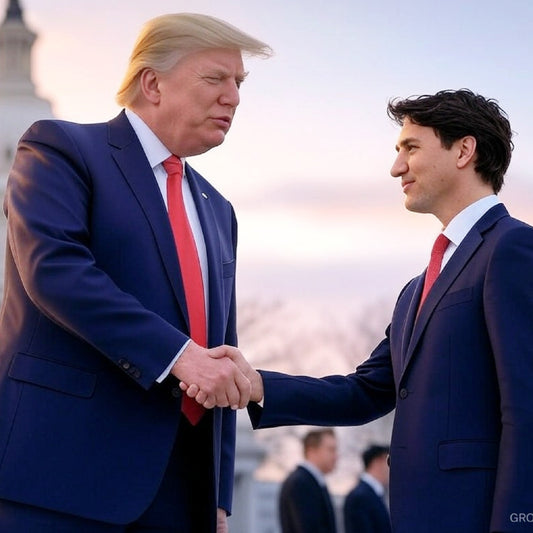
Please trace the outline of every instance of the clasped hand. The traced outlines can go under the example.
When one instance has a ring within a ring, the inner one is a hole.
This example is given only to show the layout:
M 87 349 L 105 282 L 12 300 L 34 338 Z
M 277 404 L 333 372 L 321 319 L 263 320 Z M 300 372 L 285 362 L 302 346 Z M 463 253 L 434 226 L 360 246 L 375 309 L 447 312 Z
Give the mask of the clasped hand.
M 254 370 L 238 349 L 232 346 L 224 345 L 209 349 L 202 348 L 192 341 L 175 364 L 172 373 L 180 379 L 180 387 L 188 395 L 206 408 L 220 407 L 243 408 L 251 401 L 261 401 L 263 394 L 262 378 L 258 372 Z

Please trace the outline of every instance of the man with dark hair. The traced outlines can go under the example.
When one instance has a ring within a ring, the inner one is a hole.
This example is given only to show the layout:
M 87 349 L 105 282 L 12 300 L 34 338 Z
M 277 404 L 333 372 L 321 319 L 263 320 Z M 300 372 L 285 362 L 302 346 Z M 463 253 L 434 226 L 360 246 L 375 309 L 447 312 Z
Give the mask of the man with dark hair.
M 412 99 L 391 101 L 387 109 L 388 115 L 402 127 L 405 119 L 419 126 L 432 128 L 446 150 L 450 150 L 455 142 L 464 137 L 471 136 L 476 139 L 476 156 L 474 162 L 474 169 L 482 181 L 491 185 L 493 191 L 496 195 L 502 188 L 505 174 L 510 162 L 513 148 L 511 127 L 504 113 L 495 100 L 485 98 L 466 89 L 455 91 L 441 91 L 432 96 L 422 96 Z
M 282 485 L 279 498 L 279 510 L 282 533 L 336 533 L 334 512 L 330 495 L 325 482 L 324 475 L 330 473 L 335 467 L 337 459 L 337 443 L 334 431 L 331 429 L 311 430 L 303 439 L 304 461 L 288 476 Z
M 375 444 L 370 446 L 363 452 L 362 457 L 365 471 L 361 474 L 359 484 L 346 496 L 343 509 L 345 529 L 345 533 L 391 533 L 391 526 L 389 513 L 384 499 L 389 477 L 388 457 L 389 453 L 389 447 Z
M 532 510 L 533 490 L 533 227 L 511 217 L 496 195 L 500 189 L 513 149 L 509 120 L 496 102 L 464 89 L 390 102 L 388 112 L 402 127 L 396 147 L 397 156 L 390 173 L 401 180 L 407 210 L 435 215 L 444 227 L 436 242 L 427 271 L 411 280 L 400 293 L 385 338 L 352 375 L 315 378 L 252 370 L 237 349 L 227 351 L 252 382 L 252 401 L 264 401 L 263 407 L 253 403 L 249 406 L 254 428 L 293 424 L 336 425 L 364 424 L 396 408 L 390 454 L 390 491 L 391 517 L 394 533 L 507 533 L 531 530 L 531 523 L 512 518 Z M 196 386 L 187 392 L 209 405 L 214 401 Z

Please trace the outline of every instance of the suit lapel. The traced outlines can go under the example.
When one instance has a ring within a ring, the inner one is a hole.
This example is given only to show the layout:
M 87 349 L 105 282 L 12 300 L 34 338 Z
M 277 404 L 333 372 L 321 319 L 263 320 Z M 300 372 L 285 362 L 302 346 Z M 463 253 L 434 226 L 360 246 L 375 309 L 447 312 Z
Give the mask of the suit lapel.
M 152 229 L 153 236 L 158 248 L 169 280 L 186 321 L 188 322 L 188 318 L 184 290 L 171 227 L 169 221 L 166 208 L 152 170 L 144 152 L 124 112 L 121 112 L 116 118 L 109 122 L 109 143 L 113 148 L 112 155 L 138 202 Z
M 411 341 L 413 333 L 413 329 L 416 321 L 419 303 L 423 289 L 425 275 L 423 274 L 413 280 L 413 289 L 411 289 L 411 296 L 405 319 L 402 338 L 401 349 L 402 359 L 401 357 L 402 369 L 405 365 L 407 355 L 409 352 L 409 345 Z
M 222 271 L 222 262 L 220 244 L 220 240 L 217 229 L 216 218 L 211 197 L 202 188 L 199 175 L 186 163 L 185 170 L 191 191 L 196 207 L 201 225 L 206 248 L 208 267 L 209 291 L 208 342 L 209 346 L 220 344 L 220 339 L 223 332 L 218 331 L 222 322 L 219 318 L 223 316 Z
M 483 235 L 488 230 L 502 217 L 509 214 L 502 204 L 498 204 L 489 210 L 474 226 L 466 236 L 443 269 L 428 295 L 417 318 L 416 314 L 424 280 L 424 276 L 420 276 L 409 310 L 406 320 L 406 332 L 402 348 L 404 373 L 422 337 L 428 323 L 432 317 L 436 307 L 455 280 L 460 274 L 484 240 Z M 412 334 L 408 334 L 409 325 L 412 329 Z

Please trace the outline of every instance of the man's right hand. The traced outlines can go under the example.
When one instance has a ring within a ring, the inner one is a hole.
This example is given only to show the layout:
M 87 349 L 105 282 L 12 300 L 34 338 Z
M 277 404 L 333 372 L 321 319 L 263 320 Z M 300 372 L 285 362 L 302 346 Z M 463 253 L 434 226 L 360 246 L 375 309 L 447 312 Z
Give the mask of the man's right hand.
M 233 359 L 231 351 L 238 349 L 227 346 L 210 349 L 206 349 L 191 341 L 172 368 L 171 373 L 180 380 L 182 389 L 186 389 L 185 385 L 194 384 L 202 393 L 200 397 L 203 401 L 199 402 L 206 408 L 221 407 L 243 408 L 249 403 L 252 390 L 251 382 Z
M 251 366 L 238 349 L 231 346 L 223 345 L 218 347 L 208 350 L 210 357 L 216 360 L 221 360 L 228 359 L 233 362 L 247 379 L 251 386 L 249 401 L 259 402 L 263 400 L 264 392 L 263 383 L 261 375 L 254 369 Z M 194 381 L 188 382 L 183 379 L 179 386 L 187 395 L 206 407 L 206 404 L 210 406 L 216 405 L 220 407 L 224 407 L 224 405 L 219 404 L 215 397 L 211 394 L 198 383 Z M 240 408 L 245 407 L 248 402 L 245 404 L 239 403 Z

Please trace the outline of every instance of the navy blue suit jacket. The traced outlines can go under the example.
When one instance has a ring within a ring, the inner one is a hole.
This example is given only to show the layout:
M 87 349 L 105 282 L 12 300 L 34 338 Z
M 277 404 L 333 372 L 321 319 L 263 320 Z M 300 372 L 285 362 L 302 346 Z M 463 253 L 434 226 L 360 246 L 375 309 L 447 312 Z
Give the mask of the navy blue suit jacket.
M 314 476 L 305 467 L 299 466 L 283 481 L 279 497 L 279 510 L 282 533 L 336 533 L 334 512 L 330 496 L 326 489 L 321 487 Z
M 531 524 L 513 519 L 521 509 L 530 509 L 533 501 L 533 228 L 509 216 L 501 203 L 489 210 L 470 231 L 444 268 L 416 317 L 424 276 L 417 277 L 406 286 L 398 298 L 386 336 L 370 356 L 352 375 L 321 378 L 295 377 L 273 372 L 263 372 L 265 395 L 263 410 L 253 404 L 250 409 L 255 428 L 287 424 L 342 425 L 363 424 L 396 408 L 390 452 L 390 488 L 391 518 L 395 533 L 462 533 L 527 531 Z
M 33 125 L 21 140 L 4 198 L 8 229 L 4 297 L 0 320 L 0 497 L 102 521 L 125 523 L 135 520 L 152 501 L 164 473 L 179 426 L 181 394 L 171 377 L 161 386 L 155 382 L 187 340 L 189 328 L 177 254 L 165 206 L 150 165 L 124 112 L 108 123 L 85 125 L 46 120 Z M 231 205 L 207 182 L 189 166 L 185 167 L 205 238 L 209 271 L 209 345 L 236 344 L 234 279 L 235 269 L 236 223 Z M 213 411 L 213 477 L 205 482 L 220 507 L 230 510 L 234 463 L 235 417 L 231 409 Z
M 346 496 L 344 503 L 343 510 L 345 533 L 391 533 L 391 525 L 389 513 L 384 501 L 365 480 L 361 480 L 357 486 Z

